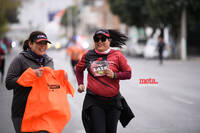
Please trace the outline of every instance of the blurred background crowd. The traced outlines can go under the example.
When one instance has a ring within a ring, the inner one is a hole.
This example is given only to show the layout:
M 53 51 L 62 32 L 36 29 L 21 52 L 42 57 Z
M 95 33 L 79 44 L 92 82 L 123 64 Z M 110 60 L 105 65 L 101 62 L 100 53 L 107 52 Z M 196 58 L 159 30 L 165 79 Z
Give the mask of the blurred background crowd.
M 53 45 L 49 46 L 49 49 L 58 49 L 66 47 L 69 44 L 70 38 L 76 37 L 81 44 L 85 49 L 92 47 L 92 42 L 91 37 L 95 30 L 99 28 L 112 28 L 117 29 L 127 34 L 130 38 L 127 45 L 122 51 L 127 55 L 134 56 L 138 56 L 146 58 L 154 58 L 158 57 L 158 52 L 156 52 L 157 38 L 161 34 L 164 38 L 166 45 L 165 49 L 163 53 L 164 58 L 173 58 L 186 60 L 189 56 L 200 55 L 200 44 L 199 46 L 200 38 L 199 39 L 200 31 L 200 1 L 192 0 L 134 0 L 75 0 L 71 1 L 61 0 L 58 1 L 54 0 L 43 1 L 45 0 L 0 0 L 0 35 L 1 39 L 6 38 L 10 42 L 14 41 L 17 45 L 22 44 L 28 33 L 34 30 L 41 30 L 45 32 L 53 43 Z M 3 42 L 8 46 L 7 43 Z

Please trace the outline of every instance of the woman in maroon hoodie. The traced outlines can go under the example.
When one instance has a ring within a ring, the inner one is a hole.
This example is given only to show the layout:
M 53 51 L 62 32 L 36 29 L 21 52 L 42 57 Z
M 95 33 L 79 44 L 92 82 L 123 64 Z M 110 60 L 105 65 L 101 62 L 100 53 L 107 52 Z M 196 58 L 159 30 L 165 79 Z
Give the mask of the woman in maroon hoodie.
M 111 30 L 101 29 L 96 31 L 93 37 L 94 43 L 95 48 L 85 53 L 82 58 L 76 66 L 75 71 L 76 69 L 76 76 L 78 83 L 78 92 L 82 93 L 85 91 L 85 87 L 83 81 L 84 74 L 84 70 L 87 69 L 88 71 L 86 95 L 84 100 L 83 107 L 82 116 L 83 124 L 87 133 L 117 133 L 117 127 L 118 121 L 120 117 L 121 111 L 121 102 L 119 90 L 120 88 L 119 84 L 119 80 L 131 79 L 131 69 L 127 62 L 127 61 L 123 54 L 118 50 L 111 49 L 111 47 L 116 47 L 120 48 L 124 45 L 128 38 L 128 37 L 116 30 Z

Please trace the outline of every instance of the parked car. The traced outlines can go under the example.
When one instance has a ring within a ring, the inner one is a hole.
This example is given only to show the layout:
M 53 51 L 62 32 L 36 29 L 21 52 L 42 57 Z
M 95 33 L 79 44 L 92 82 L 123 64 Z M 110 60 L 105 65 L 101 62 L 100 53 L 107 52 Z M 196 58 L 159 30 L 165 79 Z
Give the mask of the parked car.
M 48 44 L 48 49 L 51 49 L 58 50 L 66 47 L 68 41 L 67 38 L 63 38 L 59 39 L 55 39 L 51 41 L 52 43 L 53 44 Z
M 146 39 L 140 39 L 136 40 L 130 40 L 127 42 L 127 46 L 126 51 L 127 55 L 134 56 L 143 56 L 144 46 L 145 48 L 146 43 Z
M 145 58 L 156 58 L 158 57 L 158 53 L 157 48 L 158 43 L 157 39 L 150 38 L 150 40 L 149 38 L 144 48 L 143 54 Z M 163 52 L 163 58 L 167 58 L 171 55 L 169 54 L 171 53 L 169 48 L 167 44 L 166 45 Z

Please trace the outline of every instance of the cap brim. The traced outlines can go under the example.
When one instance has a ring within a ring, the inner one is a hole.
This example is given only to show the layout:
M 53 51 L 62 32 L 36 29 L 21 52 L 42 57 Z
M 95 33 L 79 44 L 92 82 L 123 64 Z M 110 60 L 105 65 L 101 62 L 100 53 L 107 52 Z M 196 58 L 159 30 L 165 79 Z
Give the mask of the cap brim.
M 102 30 L 100 30 L 96 32 L 94 36 L 99 35 L 103 35 L 107 37 L 110 37 L 110 35 L 108 31 Z
M 95 35 L 95 36 L 99 35 L 103 35 L 107 37 L 110 37 L 110 35 L 106 33 L 98 33 L 96 34 Z
M 51 42 L 47 39 L 40 39 L 36 41 L 37 43 L 42 42 L 47 42 L 51 44 Z

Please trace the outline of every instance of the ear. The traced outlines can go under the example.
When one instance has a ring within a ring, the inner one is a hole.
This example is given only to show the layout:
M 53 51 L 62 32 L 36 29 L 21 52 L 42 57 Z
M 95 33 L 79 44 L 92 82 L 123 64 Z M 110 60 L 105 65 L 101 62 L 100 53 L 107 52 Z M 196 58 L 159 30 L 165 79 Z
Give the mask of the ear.
M 30 48 L 32 47 L 33 43 L 30 41 L 29 40 L 28 44 Z

